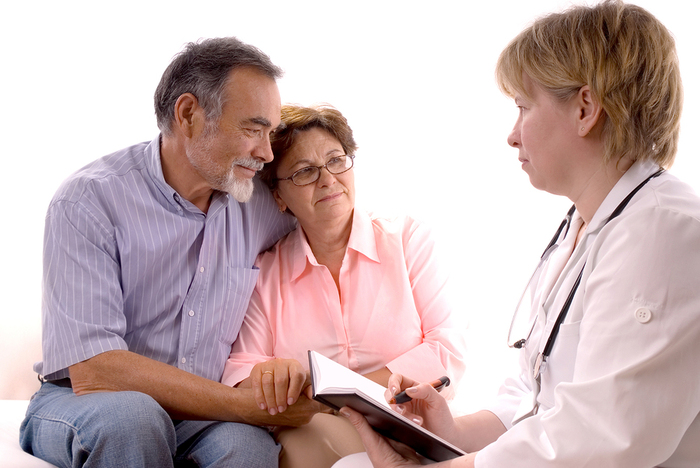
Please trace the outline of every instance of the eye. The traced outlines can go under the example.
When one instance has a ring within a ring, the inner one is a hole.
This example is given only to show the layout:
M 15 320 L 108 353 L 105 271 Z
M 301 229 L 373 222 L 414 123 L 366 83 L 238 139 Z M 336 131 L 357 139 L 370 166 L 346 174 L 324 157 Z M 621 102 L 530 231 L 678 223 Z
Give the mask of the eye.
M 316 173 L 318 170 L 318 168 L 309 166 L 301 169 L 295 172 L 292 177 L 298 183 L 303 183 L 316 177 Z
M 345 157 L 343 156 L 339 156 L 341 157 L 334 157 L 330 159 L 327 163 L 328 166 L 333 166 L 344 165 L 345 161 Z
M 258 128 L 244 128 L 245 132 L 251 136 L 255 136 L 256 137 L 261 135 L 262 134 L 262 130 Z

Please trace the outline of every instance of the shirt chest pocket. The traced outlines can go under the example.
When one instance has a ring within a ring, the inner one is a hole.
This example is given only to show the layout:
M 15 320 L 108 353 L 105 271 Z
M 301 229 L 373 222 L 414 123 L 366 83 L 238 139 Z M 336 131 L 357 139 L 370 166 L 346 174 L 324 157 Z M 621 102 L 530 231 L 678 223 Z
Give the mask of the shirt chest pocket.
M 223 344 L 229 347 L 235 341 L 248 308 L 249 301 L 257 281 L 260 270 L 256 267 L 251 268 L 227 267 L 225 280 L 226 290 L 220 309 L 222 313 L 220 322 L 219 339 Z

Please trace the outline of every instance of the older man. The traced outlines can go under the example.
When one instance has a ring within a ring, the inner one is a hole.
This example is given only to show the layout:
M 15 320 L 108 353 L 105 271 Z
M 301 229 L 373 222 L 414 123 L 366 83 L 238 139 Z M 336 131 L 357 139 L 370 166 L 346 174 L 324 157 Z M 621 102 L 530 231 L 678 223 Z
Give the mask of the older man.
M 279 448 L 265 429 L 253 425 L 277 424 L 298 425 L 307 422 L 319 406 L 302 395 L 285 413 L 273 417 L 257 407 L 250 389 L 234 389 L 218 383 L 231 345 L 238 333 L 258 272 L 252 267 L 257 254 L 290 230 L 293 221 L 278 212 L 270 195 L 253 176 L 272 156 L 268 137 L 280 123 L 280 95 L 275 81 L 282 73 L 262 52 L 231 37 L 191 43 L 167 68 L 154 97 L 161 136 L 94 161 L 64 182 L 51 202 L 46 219 L 43 284 L 43 361 L 34 366 L 45 382 L 33 398 L 20 432 L 23 449 L 58 466 L 161 467 L 193 462 L 198 466 L 276 467 Z

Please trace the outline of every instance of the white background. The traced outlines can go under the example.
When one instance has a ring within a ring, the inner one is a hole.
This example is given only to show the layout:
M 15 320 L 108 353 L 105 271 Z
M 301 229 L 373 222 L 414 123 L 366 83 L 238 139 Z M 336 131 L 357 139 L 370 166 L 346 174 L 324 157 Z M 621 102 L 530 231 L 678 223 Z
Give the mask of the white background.
M 477 407 L 494 394 L 515 353 L 504 346 L 510 314 L 538 256 L 571 202 L 532 189 L 506 139 L 517 115 L 514 105 L 498 91 L 492 74 L 498 54 L 515 35 L 538 15 L 570 6 L 568 1 L 549 0 L 476 2 L 458 1 L 250 1 L 126 1 L 116 2 L 32 1 L 1 7 L 2 70 L 0 74 L 2 143 L 0 257 L 0 376 L 6 389 L 17 374 L 32 382 L 31 363 L 40 358 L 39 343 L 29 331 L 39 326 L 41 258 L 44 211 L 62 179 L 92 160 L 134 143 L 151 139 L 157 134 L 151 96 L 165 67 L 185 43 L 205 37 L 233 35 L 262 49 L 287 73 L 279 83 L 283 101 L 307 105 L 322 102 L 333 104 L 348 117 L 360 148 L 355 162 L 358 205 L 385 214 L 411 214 L 432 226 L 456 286 L 455 311 L 463 328 L 470 321 L 468 368 L 461 392 L 466 407 Z M 686 92 L 680 152 L 672 171 L 700 191 L 700 165 L 695 138 L 700 126 L 700 98 L 696 84 L 700 81 L 699 29 L 686 1 L 676 0 L 638 0 L 675 33 Z M 30 394 L 4 391 L 0 398 L 28 398 Z

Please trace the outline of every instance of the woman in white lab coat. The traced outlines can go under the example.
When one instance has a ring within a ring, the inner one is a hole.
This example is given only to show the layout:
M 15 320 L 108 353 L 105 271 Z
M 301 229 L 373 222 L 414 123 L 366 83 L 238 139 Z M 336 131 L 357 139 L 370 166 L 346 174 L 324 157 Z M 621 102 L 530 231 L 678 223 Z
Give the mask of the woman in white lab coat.
M 444 400 L 430 386 L 392 375 L 389 393 L 405 389 L 414 400 L 397 408 L 469 454 L 438 465 L 456 467 L 700 467 L 700 199 L 688 186 L 663 169 L 670 167 L 675 157 L 683 96 L 674 42 L 668 30 L 645 9 L 610 0 L 592 7 L 580 6 L 539 19 L 515 38 L 499 57 L 497 77 L 500 88 L 514 99 L 520 114 L 507 142 L 518 151 L 518 158 L 533 187 L 567 197 L 575 204 L 545 254 L 518 307 L 525 326 L 511 329 L 511 344 L 520 348 L 521 373 L 505 381 L 493 407 L 453 420 Z M 358 412 L 341 410 L 357 427 L 375 467 L 413 466 L 419 462 L 409 447 L 392 445 L 372 431 Z

